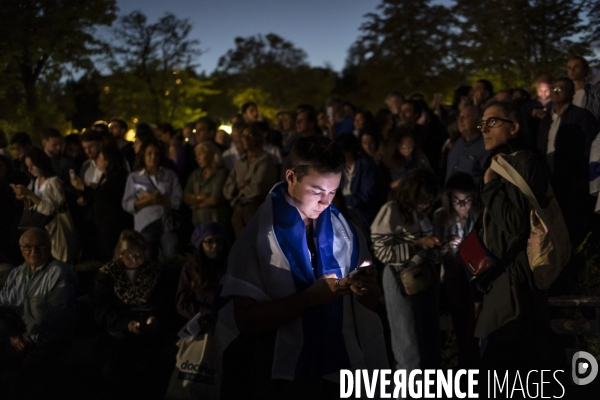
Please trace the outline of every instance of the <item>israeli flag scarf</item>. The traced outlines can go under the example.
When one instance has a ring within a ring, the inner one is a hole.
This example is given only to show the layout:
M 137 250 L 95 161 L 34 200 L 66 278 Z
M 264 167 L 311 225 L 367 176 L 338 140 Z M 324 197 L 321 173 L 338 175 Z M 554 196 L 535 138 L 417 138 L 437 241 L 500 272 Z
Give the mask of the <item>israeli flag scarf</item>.
M 313 272 L 306 236 L 306 228 L 297 209 L 286 195 L 287 184 L 277 184 L 248 226 L 244 230 L 231 251 L 221 293 L 224 298 L 236 296 L 250 297 L 260 301 L 277 300 L 307 289 L 318 279 L 327 274 L 334 274 L 340 279 L 345 277 L 362 262 L 370 257 L 365 241 L 345 219 L 334 206 L 327 207 L 313 224 L 316 243 L 316 266 Z M 272 379 L 304 380 L 325 377 L 334 381 L 339 379 L 339 369 L 376 368 L 387 368 L 387 363 L 382 326 L 378 316 L 358 303 L 354 295 L 347 295 L 330 304 L 311 308 L 300 317 L 277 329 L 272 374 Z M 234 338 L 237 334 L 231 329 L 235 324 L 230 321 L 233 316 L 230 303 L 219 312 L 215 335 L 217 338 L 223 332 L 224 337 Z M 258 265 L 252 264 L 252 250 L 258 253 Z M 222 350 L 228 345 L 227 340 L 221 341 Z

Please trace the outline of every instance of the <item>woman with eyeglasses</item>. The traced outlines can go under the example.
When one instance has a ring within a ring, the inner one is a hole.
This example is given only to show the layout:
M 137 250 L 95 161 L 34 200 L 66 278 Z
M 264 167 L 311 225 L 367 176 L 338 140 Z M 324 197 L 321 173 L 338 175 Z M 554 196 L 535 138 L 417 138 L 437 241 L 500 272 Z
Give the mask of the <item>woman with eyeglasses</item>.
M 442 259 L 443 267 L 443 283 L 441 289 L 442 300 L 440 304 L 444 305 L 444 311 L 449 311 L 451 315 L 457 343 L 459 368 L 471 368 L 478 358 L 478 346 L 473 334 L 475 319 L 475 299 L 480 299 L 470 286 L 462 266 L 455 256 L 461 243 L 474 227 L 475 222 L 479 216 L 479 211 L 475 201 L 477 188 L 472 175 L 464 172 L 457 172 L 448 179 L 442 195 L 442 206 L 433 214 L 433 235 L 448 244 L 449 250 Z
M 478 283 L 479 289 L 484 292 L 483 302 L 475 330 L 475 336 L 480 339 L 482 358 L 480 368 L 489 369 L 533 369 L 544 358 L 550 355 L 542 347 L 544 335 L 550 328 L 544 312 L 545 296 L 536 286 L 526 253 L 527 243 L 530 233 L 530 213 L 532 206 L 521 190 L 501 177 L 490 168 L 492 159 L 504 157 L 526 181 L 541 206 L 545 207 L 549 181 L 547 169 L 540 158 L 524 146 L 520 138 L 523 125 L 519 110 L 513 103 L 493 102 L 486 107 L 480 126 L 486 149 L 491 152 L 485 170 L 480 196 L 485 211 L 482 223 L 485 231 L 485 245 L 501 261 L 485 274 Z
M 438 368 L 440 359 L 440 334 L 438 305 L 439 291 L 439 273 L 433 265 L 424 261 L 440 244 L 439 239 L 433 235 L 433 227 L 427 215 L 438 196 L 438 179 L 430 169 L 418 168 L 410 171 L 403 177 L 397 190 L 391 193 L 395 197 L 381 208 L 371 226 L 371 237 L 375 257 L 385 265 L 382 276 L 382 284 L 391 334 L 391 344 L 395 361 L 395 368 L 409 371 L 415 369 Z M 399 276 L 410 266 L 411 259 L 420 265 L 416 268 L 415 275 L 431 277 L 418 293 L 409 294 Z M 424 262 L 416 261 L 418 256 Z
M 188 320 L 200 312 L 204 322 L 209 320 L 213 304 L 214 295 L 222 275 L 225 271 L 227 260 L 226 234 L 223 226 L 216 222 L 207 222 L 197 226 L 190 240 L 196 249 L 193 255 L 184 266 L 181 272 L 176 298 L 178 313 Z
M 164 373 L 169 367 L 163 358 L 166 326 L 170 326 L 168 319 L 167 307 L 168 289 L 166 285 L 167 280 L 162 268 L 150 262 L 148 256 L 148 245 L 142 234 L 133 230 L 126 230 L 121 233 L 112 260 L 99 269 L 90 298 L 95 311 L 95 320 L 106 333 L 100 341 L 96 349 L 104 376 L 119 393 L 125 393 L 129 390 L 142 390 L 147 387 L 146 382 L 161 380 L 159 373 Z

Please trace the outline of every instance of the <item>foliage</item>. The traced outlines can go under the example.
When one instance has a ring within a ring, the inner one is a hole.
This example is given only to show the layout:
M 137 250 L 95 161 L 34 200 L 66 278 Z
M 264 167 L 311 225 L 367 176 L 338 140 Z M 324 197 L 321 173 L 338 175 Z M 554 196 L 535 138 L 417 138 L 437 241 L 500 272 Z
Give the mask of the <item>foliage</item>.
M 198 41 L 187 39 L 192 27 L 188 20 L 177 19 L 173 14 L 167 13 L 155 23 L 148 23 L 145 15 L 137 10 L 120 18 L 118 25 L 114 32 L 114 43 L 108 63 L 112 74 L 101 81 L 101 108 L 108 113 L 119 113 L 121 117 L 134 123 L 139 121 L 154 122 L 168 121 L 178 127 L 205 114 L 199 106 L 206 96 L 218 93 L 210 88 L 211 82 L 200 78 L 195 72 L 193 61 L 201 55 Z
M 47 91 L 48 86 L 52 86 L 71 70 L 91 67 L 90 57 L 102 50 L 102 43 L 94 34 L 96 25 L 110 25 L 114 19 L 116 9 L 115 0 L 89 0 L 84 2 L 72 0 L 58 1 L 36 0 L 3 0 L 0 10 L 0 81 L 3 87 L 3 106 L 8 105 L 8 110 L 0 118 L 5 120 L 31 132 L 35 132 L 45 126 L 60 123 L 61 116 L 57 121 L 55 112 L 60 108 L 61 97 L 47 97 L 55 90 Z

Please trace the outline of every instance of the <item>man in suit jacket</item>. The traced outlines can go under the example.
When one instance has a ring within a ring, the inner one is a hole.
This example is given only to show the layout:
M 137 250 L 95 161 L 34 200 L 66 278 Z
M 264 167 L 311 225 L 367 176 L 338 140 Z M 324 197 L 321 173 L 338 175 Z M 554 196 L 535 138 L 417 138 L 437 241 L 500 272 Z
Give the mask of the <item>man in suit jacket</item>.
M 597 120 L 589 110 L 573 105 L 572 102 L 575 91 L 573 82 L 568 78 L 560 78 L 555 83 L 552 89 L 553 110 L 547 114 L 540 124 L 537 140 L 537 147 L 540 152 L 545 155 L 549 166 L 553 173 L 552 182 L 555 195 L 561 207 L 573 243 L 584 237 L 590 229 L 594 208 L 594 200 L 589 194 L 588 180 L 591 144 L 600 130 Z

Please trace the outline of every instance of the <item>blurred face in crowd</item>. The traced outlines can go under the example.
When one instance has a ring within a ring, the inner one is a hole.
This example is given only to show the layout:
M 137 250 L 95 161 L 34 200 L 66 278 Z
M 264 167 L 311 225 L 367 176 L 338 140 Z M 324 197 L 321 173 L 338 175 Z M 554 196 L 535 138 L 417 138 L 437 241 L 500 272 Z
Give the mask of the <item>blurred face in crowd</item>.
M 414 140 L 410 137 L 406 137 L 402 139 L 398 145 L 398 150 L 400 154 L 404 157 L 408 159 L 412 158 L 413 152 L 415 147 L 415 143 Z
M 184 138 L 190 145 L 194 146 L 196 143 L 196 139 L 194 129 L 188 126 L 185 126 L 182 130 L 182 134 Z
M 420 116 L 416 114 L 413 105 L 409 103 L 405 103 L 401 105 L 400 114 L 400 121 L 405 124 L 412 127 L 416 122 Z
M 363 151 L 371 157 L 375 157 L 377 150 L 377 145 L 374 139 L 371 135 L 367 134 L 364 134 L 361 139 L 361 145 L 363 149 Z
M 538 99 L 541 101 L 546 101 L 550 99 L 552 86 L 550 83 L 546 82 L 541 82 L 536 85 L 536 90 Z
M 301 134 L 307 133 L 308 132 L 312 132 L 314 129 L 314 123 L 310 123 L 308 117 L 308 113 L 309 112 L 305 111 L 304 112 L 300 112 L 297 116 L 296 121 L 296 131 Z
M 484 84 L 481 82 L 475 82 L 472 87 L 471 93 L 471 97 L 474 98 L 478 98 L 482 100 L 482 101 L 486 101 L 490 96 L 492 94 L 488 92 L 485 88 Z
M 584 81 L 587 75 L 588 71 L 581 60 L 577 59 L 573 59 L 568 62 L 567 66 L 567 70 L 569 78 L 574 81 Z
M 208 125 L 204 122 L 198 122 L 196 125 L 196 134 L 197 140 L 200 144 L 200 142 L 212 140 L 214 137 L 216 132 L 212 131 L 209 130 Z
M 44 152 L 50 157 L 55 157 L 60 155 L 61 153 L 61 139 L 56 137 L 52 137 L 46 140 L 42 140 L 42 144 Z
M 451 197 L 452 206 L 456 212 L 459 217 L 464 218 L 467 216 L 471 208 L 472 202 L 472 196 L 470 193 L 466 193 L 461 191 L 453 191 Z
M 208 235 L 202 242 L 202 249 L 204 253 L 208 258 L 215 259 L 223 248 L 223 238 L 218 235 Z
M 355 115 L 354 122 L 354 129 L 359 132 L 365 128 L 365 121 L 364 117 L 362 113 L 359 113 Z
M 493 127 L 488 127 L 486 123 L 482 125 L 481 130 L 484 140 L 486 150 L 490 151 L 500 146 L 505 143 L 510 139 L 517 136 L 516 135 L 519 129 L 519 124 L 515 122 L 497 120 Z M 484 113 L 483 118 L 486 121 L 499 118 L 504 119 L 508 119 L 504 114 L 503 109 L 499 106 L 493 106 L 487 108 Z
M 29 146 L 24 146 L 20 144 L 16 143 L 14 143 L 13 146 L 13 148 L 15 152 L 18 159 L 22 160 L 26 153 L 29 149 Z
M 36 268 L 45 264 L 49 260 L 51 252 L 51 243 L 48 242 L 47 237 L 33 230 L 29 230 L 22 235 L 19 241 L 22 255 L 26 263 Z
M 29 173 L 34 177 L 37 178 L 41 177 L 41 173 L 38 167 L 34 165 L 31 159 L 32 158 L 26 157 L 25 160 L 25 164 L 27 168 Z
M 299 212 L 302 218 L 305 222 L 310 219 L 316 219 L 331 203 L 339 186 L 342 174 L 336 173 L 321 174 L 311 168 L 308 174 L 298 180 L 294 171 L 289 168 L 286 172 L 286 180 L 288 184 L 288 192 Z
M 80 147 L 75 143 L 67 143 L 65 147 L 64 154 L 68 157 L 74 159 L 80 156 Z
M 232 138 L 232 142 L 240 154 L 244 152 L 241 140 L 241 136 L 242 132 L 240 129 L 233 129 L 231 134 Z
M 392 96 L 387 98 L 386 99 L 386 104 L 391 112 L 395 115 L 399 114 L 403 103 L 403 101 L 401 97 Z
M 101 171 L 105 173 L 108 167 L 108 162 L 102 152 L 100 152 L 96 160 L 96 167 Z
M 230 137 L 228 133 L 226 131 L 222 130 L 218 130 L 215 136 L 215 141 L 216 143 L 225 147 L 229 147 L 230 143 Z
M 207 152 L 203 147 L 197 147 L 195 151 L 196 162 L 200 168 L 206 168 L 210 165 Z
M 555 105 L 560 106 L 571 103 L 574 95 L 570 87 L 566 82 L 562 81 L 557 81 L 553 86 L 551 94 L 551 100 Z
M 122 138 L 123 138 L 126 133 L 126 130 L 122 128 L 119 124 L 115 122 L 111 122 L 109 125 L 109 130 L 113 137 L 118 140 Z
M 157 146 L 153 145 L 148 145 L 146 149 L 144 156 L 144 162 L 146 171 L 155 171 L 158 169 L 159 165 L 160 154 L 160 150 Z
M 164 143 L 169 144 L 171 143 L 172 138 L 168 132 L 160 131 L 162 130 L 157 130 L 156 132 L 156 136 L 158 140 Z
M 101 145 L 99 142 L 95 141 L 83 141 L 82 144 L 83 149 L 86 155 L 89 159 L 94 160 L 97 158 L 100 151 Z
M 245 113 L 243 115 L 245 121 L 248 122 L 257 122 L 259 119 L 259 115 L 257 107 L 256 108 L 253 104 L 247 108 Z
M 282 114 L 281 127 L 282 125 L 283 130 L 288 132 L 294 130 L 294 126 L 295 122 L 293 119 L 292 115 L 291 115 L 287 113 L 286 114 Z
M 145 255 L 146 249 L 139 247 L 132 247 L 122 252 L 121 259 L 126 269 L 136 269 L 140 267 L 143 263 Z
M 473 107 L 469 106 L 465 107 L 461 110 L 457 120 L 458 124 L 458 129 L 461 134 L 464 138 L 468 140 L 471 136 L 478 133 L 477 126 L 479 122 L 477 116 Z
M 251 132 L 250 129 L 243 129 L 241 137 L 242 147 L 245 152 L 257 152 L 262 146 L 262 135 L 256 134 Z
M 133 148 L 136 155 L 139 152 L 142 145 L 143 144 L 141 140 L 140 140 L 136 137 L 133 144 Z

